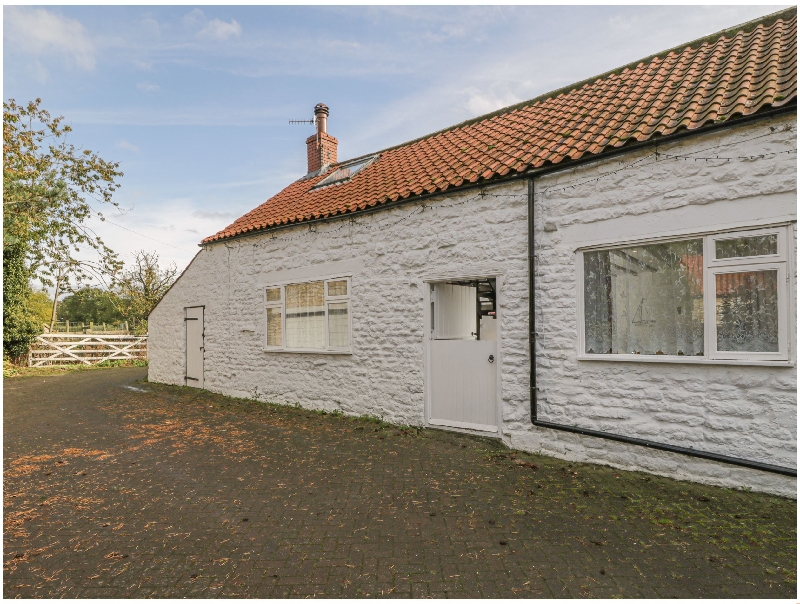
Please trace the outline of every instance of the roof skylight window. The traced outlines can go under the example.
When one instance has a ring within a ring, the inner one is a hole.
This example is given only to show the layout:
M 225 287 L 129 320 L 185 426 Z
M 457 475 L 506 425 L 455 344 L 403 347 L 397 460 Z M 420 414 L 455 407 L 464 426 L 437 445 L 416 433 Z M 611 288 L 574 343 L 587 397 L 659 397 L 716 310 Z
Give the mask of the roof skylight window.
M 349 180 L 358 173 L 372 163 L 377 159 L 377 155 L 366 158 L 363 158 L 340 166 L 325 178 L 317 184 L 314 188 L 318 188 L 341 183 Z

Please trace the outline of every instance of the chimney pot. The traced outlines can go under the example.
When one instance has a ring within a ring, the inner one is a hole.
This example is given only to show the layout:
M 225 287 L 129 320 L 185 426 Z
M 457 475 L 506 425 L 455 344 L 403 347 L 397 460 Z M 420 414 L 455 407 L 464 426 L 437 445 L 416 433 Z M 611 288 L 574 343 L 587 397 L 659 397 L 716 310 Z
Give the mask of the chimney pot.
M 329 113 L 329 109 L 327 105 L 320 103 L 314 107 L 314 113 L 316 128 L 316 134 L 307 139 L 307 149 L 308 173 L 316 172 L 328 165 L 338 162 L 337 154 L 338 140 L 327 133 L 327 120 Z
M 322 103 L 318 103 L 314 109 L 315 123 L 317 127 L 317 133 L 327 133 L 327 120 L 329 113 L 329 109 L 326 105 Z

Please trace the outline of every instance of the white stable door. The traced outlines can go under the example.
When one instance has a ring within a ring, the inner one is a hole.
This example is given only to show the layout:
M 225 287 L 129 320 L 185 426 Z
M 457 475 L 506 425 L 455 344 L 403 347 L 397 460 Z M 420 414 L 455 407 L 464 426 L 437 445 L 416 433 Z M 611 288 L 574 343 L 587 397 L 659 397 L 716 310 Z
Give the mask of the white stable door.
M 429 340 L 430 386 L 429 424 L 491 432 L 497 432 L 496 404 L 497 370 L 495 360 L 497 353 L 497 342 L 493 340 L 479 340 L 477 330 L 477 291 L 475 287 L 449 284 L 435 284 L 432 289 L 432 327 Z
M 186 368 L 185 381 L 186 385 L 200 388 L 204 388 L 204 364 L 203 360 L 204 354 L 204 307 L 187 307 L 185 311 L 186 351 Z

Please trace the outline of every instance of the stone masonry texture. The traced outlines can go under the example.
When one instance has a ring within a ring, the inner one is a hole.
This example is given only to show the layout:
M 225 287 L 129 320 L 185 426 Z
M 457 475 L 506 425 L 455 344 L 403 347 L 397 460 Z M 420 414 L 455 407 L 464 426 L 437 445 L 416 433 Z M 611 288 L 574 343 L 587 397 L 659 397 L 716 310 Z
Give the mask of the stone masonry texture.
M 694 448 L 789 467 L 797 467 L 796 367 L 772 367 L 578 361 L 576 248 L 590 244 L 613 243 L 680 231 L 691 233 L 796 220 L 796 153 L 785 153 L 796 149 L 796 117 L 788 116 L 662 146 L 659 152 L 688 159 L 655 159 L 651 149 L 572 171 L 558 173 L 536 180 L 537 381 L 540 419 Z M 660 473 L 769 490 L 796 497 L 796 480 L 738 468 L 707 464 L 680 455 L 643 455 L 640 447 L 607 444 L 566 434 L 536 434 L 522 421 L 509 417 L 511 440 L 517 448 L 552 452 L 569 459 L 595 460 L 604 459 L 619 467 L 646 469 Z M 796 222 L 791 223 L 790 257 L 796 256 Z M 748 157 L 729 161 L 696 160 L 692 157 Z M 794 284 L 788 307 L 796 311 Z M 791 359 L 796 359 L 795 342 L 791 342 Z
M 143 382 L 145 368 L 91 370 L 53 377 L 7 379 L 4 383 L 4 598 L 238 597 L 639 597 L 793 598 L 796 594 L 796 501 L 510 451 L 497 441 L 436 430 L 393 426 L 381 422 L 229 398 L 202 390 Z
M 185 356 L 184 307 L 205 305 L 205 387 L 213 392 L 354 415 L 370 415 L 413 426 L 425 425 L 424 344 L 426 339 L 423 302 L 427 278 L 496 274 L 500 297 L 501 437 L 515 448 L 715 484 L 796 496 L 796 479 L 532 426 L 528 334 L 527 183 L 515 182 L 439 197 L 364 216 L 317 225 L 316 232 L 304 226 L 206 245 L 150 316 L 150 377 L 154 381 L 183 386 Z M 796 368 L 577 361 L 576 250 L 585 244 L 679 232 L 694 232 L 783 221 L 796 225 L 796 155 L 785 151 L 796 150 L 796 117 L 787 115 L 689 138 L 658 148 L 663 153 L 690 155 L 764 156 L 728 162 L 657 161 L 650 148 L 538 178 L 535 185 L 537 381 L 540 391 L 539 416 L 543 419 L 793 467 L 796 455 Z M 352 276 L 352 356 L 265 352 L 264 287 L 299 276 L 310 277 Z

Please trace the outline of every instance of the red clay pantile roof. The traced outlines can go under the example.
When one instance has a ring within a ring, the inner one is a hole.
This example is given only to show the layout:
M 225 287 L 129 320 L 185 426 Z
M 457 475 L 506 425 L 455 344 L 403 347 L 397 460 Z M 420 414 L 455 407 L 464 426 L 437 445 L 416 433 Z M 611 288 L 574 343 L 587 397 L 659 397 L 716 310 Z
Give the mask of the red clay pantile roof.
M 441 192 L 468 183 L 474 183 L 597 154 L 632 143 L 683 130 L 693 130 L 763 110 L 796 103 L 797 81 L 796 7 L 708 37 L 592 79 L 381 152 L 377 160 L 345 183 L 313 189 L 335 166 L 315 177 L 299 180 L 213 236 L 202 240 L 206 243 L 267 228 L 348 213 L 426 193 Z

